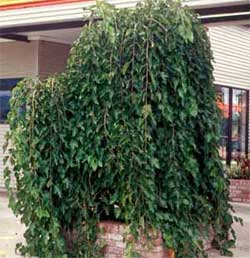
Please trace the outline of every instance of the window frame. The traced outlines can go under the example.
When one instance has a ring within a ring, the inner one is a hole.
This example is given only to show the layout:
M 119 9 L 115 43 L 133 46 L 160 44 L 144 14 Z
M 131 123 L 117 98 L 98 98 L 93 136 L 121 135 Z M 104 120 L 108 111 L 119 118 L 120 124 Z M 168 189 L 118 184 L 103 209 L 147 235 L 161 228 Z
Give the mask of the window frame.
M 232 119 L 233 112 L 233 90 L 241 90 L 246 92 L 246 118 L 245 116 L 246 122 L 245 129 L 246 133 L 245 138 L 245 148 L 244 152 L 246 156 L 248 156 L 249 150 L 249 90 L 244 88 L 234 87 L 227 86 L 219 84 L 215 84 L 215 89 L 216 87 L 227 88 L 229 91 L 229 117 L 227 134 L 226 153 L 226 164 L 230 166 L 231 165 L 232 157 L 232 138 L 233 118 Z
M 14 77 L 16 78 L 0 78 L 0 92 L 3 91 L 8 91 L 12 92 L 13 88 L 24 78 L 18 77 Z M 6 119 L 5 119 L 1 117 L 0 118 L 0 124 L 7 124 L 7 123 Z

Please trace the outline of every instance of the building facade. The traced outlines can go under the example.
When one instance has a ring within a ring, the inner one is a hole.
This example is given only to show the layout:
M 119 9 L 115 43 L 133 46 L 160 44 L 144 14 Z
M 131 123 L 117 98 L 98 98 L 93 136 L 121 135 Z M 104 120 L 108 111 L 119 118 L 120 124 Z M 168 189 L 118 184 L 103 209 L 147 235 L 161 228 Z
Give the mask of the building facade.
M 223 160 L 228 164 L 229 164 L 238 157 L 248 154 L 249 148 L 249 100 L 250 78 L 250 27 L 246 26 L 221 26 L 217 27 L 211 27 L 209 30 L 209 34 L 214 57 L 214 82 L 218 96 L 218 105 L 222 112 L 221 137 L 221 144 L 220 153 Z
M 94 1 L 78 0 L 1 0 L 0 5 L 0 146 L 4 145 L 4 136 L 8 128 L 6 118 L 9 107 L 8 103 L 11 96 L 11 91 L 20 80 L 26 77 L 36 77 L 45 78 L 50 75 L 64 70 L 71 46 L 80 34 L 81 28 L 86 22 L 83 18 L 84 13 L 83 8 L 92 5 Z M 212 48 L 214 55 L 214 71 L 215 85 L 218 95 L 218 105 L 222 112 L 221 139 L 220 153 L 223 160 L 228 164 L 240 155 L 248 154 L 249 144 L 249 100 L 250 78 L 250 29 L 248 16 L 242 14 L 246 7 L 245 1 L 222 0 L 220 6 L 217 1 L 195 1 L 188 1 L 188 5 L 199 13 L 201 18 L 208 25 Z M 133 0 L 109 0 L 110 3 L 115 4 L 118 8 L 133 7 L 139 1 Z M 230 19 L 226 16 L 217 15 L 223 12 L 229 13 L 233 8 L 239 9 L 238 20 L 234 17 Z M 0 148 L 0 187 L 3 187 L 3 155 L 2 148 Z

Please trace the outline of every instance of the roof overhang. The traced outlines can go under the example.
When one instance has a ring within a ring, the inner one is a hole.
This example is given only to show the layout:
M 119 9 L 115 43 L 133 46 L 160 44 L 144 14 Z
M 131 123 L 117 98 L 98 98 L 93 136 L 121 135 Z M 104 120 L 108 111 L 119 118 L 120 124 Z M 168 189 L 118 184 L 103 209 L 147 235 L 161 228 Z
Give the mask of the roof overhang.
M 83 0 L 2 0 L 0 6 L 0 38 L 4 38 L 8 39 L 15 38 L 18 40 L 17 32 L 23 34 L 34 31 L 45 31 L 77 28 L 81 27 L 89 21 L 83 19 L 84 15 L 88 14 L 83 9 L 95 4 L 95 1 Z M 197 0 L 195 1 L 188 1 L 184 2 L 184 5 L 198 13 L 202 23 L 212 26 L 225 25 L 225 24 L 248 25 L 250 24 L 250 9 L 249 0 Z M 143 0 L 107 0 L 108 3 L 113 4 L 118 8 L 126 8 L 133 7 Z M 28 41 L 28 38 L 18 38 L 22 41 Z M 3 5 L 3 2 L 8 3 L 6 2 L 13 3 L 8 5 Z M 20 2 L 17 4 L 13 4 L 15 2 Z
M 188 1 L 184 4 L 198 13 L 203 23 L 211 26 L 228 25 L 250 25 L 250 0 L 219 0 L 221 1 L 215 0 L 197 0 L 195 1 Z
M 0 11 L 13 10 L 15 10 L 25 8 L 31 8 L 45 6 L 57 5 L 61 4 L 72 3 L 82 2 L 91 1 L 89 0 L 1 0 L 0 3 Z

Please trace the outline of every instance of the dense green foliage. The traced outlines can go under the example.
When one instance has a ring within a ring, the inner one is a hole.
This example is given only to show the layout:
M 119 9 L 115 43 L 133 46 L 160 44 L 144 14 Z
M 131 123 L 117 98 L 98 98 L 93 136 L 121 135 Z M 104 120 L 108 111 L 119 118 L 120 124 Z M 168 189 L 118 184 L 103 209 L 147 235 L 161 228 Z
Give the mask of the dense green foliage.
M 95 242 L 97 231 L 96 224 L 102 219 L 113 219 L 126 222 L 130 227 L 130 232 L 137 236 L 142 229 L 145 233 L 151 228 L 162 231 L 166 246 L 175 249 L 179 258 L 192 258 L 205 255 L 201 240 L 208 235 L 209 229 L 213 227 L 215 234 L 214 244 L 225 253 L 233 241 L 226 241 L 233 220 L 228 202 L 228 181 L 224 178 L 222 165 L 218 153 L 219 129 L 219 113 L 216 106 L 213 83 L 210 45 L 204 28 L 195 16 L 175 2 L 159 0 L 150 0 L 132 10 L 125 9 L 117 10 L 110 6 L 102 4 L 91 11 L 90 24 L 84 27 L 80 37 L 74 44 L 65 73 L 43 81 L 25 80 L 14 89 L 9 117 L 10 133 L 7 137 L 11 142 L 9 159 L 15 174 L 17 185 L 17 192 L 14 198 L 9 185 L 11 174 L 9 169 L 5 170 L 6 184 L 9 189 L 12 207 L 16 214 L 20 215 L 27 228 L 25 235 L 27 242 L 26 246 L 20 246 L 20 251 L 42 258 L 82 257 L 87 258 L 102 257 Z M 95 17 L 101 17 L 102 21 L 95 22 Z

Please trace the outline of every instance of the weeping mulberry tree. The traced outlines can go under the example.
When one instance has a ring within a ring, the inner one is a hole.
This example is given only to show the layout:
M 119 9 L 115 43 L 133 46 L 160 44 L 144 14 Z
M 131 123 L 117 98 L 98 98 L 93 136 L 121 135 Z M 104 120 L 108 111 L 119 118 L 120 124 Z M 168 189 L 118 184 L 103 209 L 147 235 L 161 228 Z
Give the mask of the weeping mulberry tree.
M 180 258 L 206 257 L 201 240 L 208 237 L 211 227 L 215 235 L 213 244 L 225 254 L 229 254 L 228 249 L 234 241 L 227 241 L 233 220 L 228 202 L 228 180 L 224 178 L 222 165 L 218 153 L 220 116 L 217 108 L 213 82 L 210 45 L 206 32 L 195 15 L 175 1 L 149 0 L 133 9 L 118 10 L 106 4 L 99 4 L 90 10 L 89 23 L 82 30 L 80 38 L 74 43 L 65 73 L 51 77 L 44 81 L 26 79 L 14 89 L 9 117 L 10 131 L 7 137 L 10 143 L 9 150 L 10 169 L 5 170 L 6 185 L 9 190 L 10 203 L 16 215 L 20 215 L 27 228 L 25 233 L 26 245 L 17 245 L 21 253 L 44 258 L 86 258 L 101 257 L 101 246 L 96 243 L 98 221 L 109 219 L 121 221 L 129 225 L 129 233 L 137 237 L 142 232 L 146 233 L 153 229 L 161 231 L 166 247 L 174 249 Z M 16 181 L 16 192 L 14 196 L 9 183 L 12 174 L 13 170 Z

